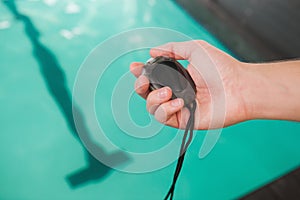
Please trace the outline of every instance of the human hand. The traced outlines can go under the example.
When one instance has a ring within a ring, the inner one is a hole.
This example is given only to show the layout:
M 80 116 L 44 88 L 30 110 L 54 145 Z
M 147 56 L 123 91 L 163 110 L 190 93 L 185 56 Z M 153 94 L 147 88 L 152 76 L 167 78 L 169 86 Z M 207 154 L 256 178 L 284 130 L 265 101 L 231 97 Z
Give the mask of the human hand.
M 184 59 L 190 61 L 187 69 L 196 85 L 196 98 L 197 106 L 195 114 L 195 129 L 200 129 L 219 128 L 237 123 L 249 119 L 248 110 L 244 100 L 243 91 L 245 85 L 241 78 L 244 68 L 243 63 L 239 61 L 204 41 L 190 41 L 186 42 L 178 42 L 170 43 L 151 49 L 149 54 L 153 57 L 162 56 L 168 56 L 180 60 Z M 131 72 L 138 78 L 135 84 L 135 89 L 138 94 L 147 100 L 147 109 L 149 113 L 153 114 L 158 121 L 170 126 L 183 129 L 185 126 L 189 117 L 189 111 L 184 106 L 183 99 L 177 99 L 171 100 L 172 92 L 168 86 L 151 92 L 149 90 L 149 81 L 142 73 L 143 63 L 133 62 L 130 67 Z

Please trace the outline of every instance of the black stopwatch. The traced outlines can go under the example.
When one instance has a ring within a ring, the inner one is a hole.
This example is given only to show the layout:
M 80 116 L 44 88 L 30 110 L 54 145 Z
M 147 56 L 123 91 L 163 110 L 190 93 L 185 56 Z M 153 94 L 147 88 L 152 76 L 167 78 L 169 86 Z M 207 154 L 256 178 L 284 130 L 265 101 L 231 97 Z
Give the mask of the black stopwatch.
M 183 99 L 186 106 L 190 105 L 195 99 L 196 92 L 196 88 L 195 84 L 187 70 L 177 61 L 175 59 L 167 57 L 159 56 L 151 59 L 145 64 L 143 74 L 149 79 L 150 85 L 150 90 L 155 90 L 167 86 L 172 89 L 172 99 L 179 98 Z

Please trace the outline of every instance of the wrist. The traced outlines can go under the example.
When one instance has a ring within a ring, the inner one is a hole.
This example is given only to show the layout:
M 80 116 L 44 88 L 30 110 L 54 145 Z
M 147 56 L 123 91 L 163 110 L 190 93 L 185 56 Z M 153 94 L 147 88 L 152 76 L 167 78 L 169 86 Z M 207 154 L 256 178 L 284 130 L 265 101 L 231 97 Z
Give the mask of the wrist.
M 277 92 L 274 89 L 272 81 L 268 79 L 268 75 L 265 74 L 263 66 L 259 64 L 243 63 L 242 68 L 243 73 L 241 80 L 243 80 L 241 84 L 242 84 L 241 91 L 245 106 L 247 120 L 255 119 L 259 119 L 272 118 L 272 116 L 276 106 L 275 102 L 271 100 Z
M 300 95 L 297 88 L 299 78 L 295 76 L 299 71 L 299 67 L 296 68 L 291 65 L 285 65 L 282 63 L 273 63 L 257 64 L 243 63 L 242 67 L 243 73 L 243 88 L 242 92 L 247 112 L 247 119 L 272 119 L 295 120 L 299 118 L 297 109 L 299 109 L 298 102 Z

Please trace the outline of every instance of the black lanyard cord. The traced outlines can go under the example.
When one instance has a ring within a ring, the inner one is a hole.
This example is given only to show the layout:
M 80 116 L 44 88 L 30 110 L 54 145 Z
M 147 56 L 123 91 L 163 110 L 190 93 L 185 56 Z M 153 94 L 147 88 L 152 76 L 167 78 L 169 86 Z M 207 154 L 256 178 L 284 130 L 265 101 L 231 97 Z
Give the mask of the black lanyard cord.
M 164 199 L 165 200 L 167 200 L 170 196 L 170 200 L 174 199 L 173 198 L 175 186 L 176 183 L 179 175 L 182 168 L 183 163 L 186 151 L 192 140 L 193 136 L 193 132 L 194 126 L 196 105 L 196 101 L 193 101 L 193 102 L 188 108 L 190 112 L 190 116 L 188 120 L 184 134 L 181 145 L 179 156 L 179 158 L 177 162 L 176 169 L 174 173 L 172 184 L 167 194 Z M 189 136 L 187 140 L 187 138 L 188 134 Z

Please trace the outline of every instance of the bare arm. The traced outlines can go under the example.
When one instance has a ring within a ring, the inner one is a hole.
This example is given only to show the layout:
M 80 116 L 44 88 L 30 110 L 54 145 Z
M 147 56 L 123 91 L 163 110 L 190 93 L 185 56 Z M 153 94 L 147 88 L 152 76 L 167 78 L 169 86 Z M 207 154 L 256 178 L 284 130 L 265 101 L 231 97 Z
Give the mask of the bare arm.
M 246 90 L 243 90 L 243 94 L 249 113 L 251 119 L 255 119 L 259 118 L 264 119 L 276 119 L 300 121 L 300 60 L 296 61 L 288 61 L 272 63 L 250 64 L 244 64 L 244 72 L 243 77 Z

